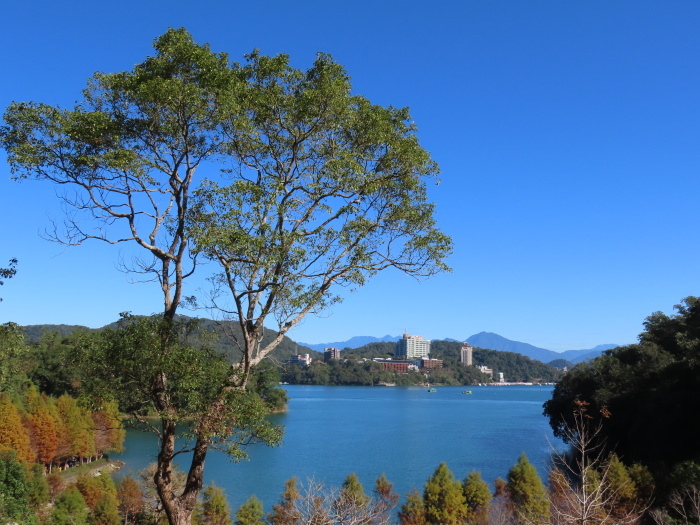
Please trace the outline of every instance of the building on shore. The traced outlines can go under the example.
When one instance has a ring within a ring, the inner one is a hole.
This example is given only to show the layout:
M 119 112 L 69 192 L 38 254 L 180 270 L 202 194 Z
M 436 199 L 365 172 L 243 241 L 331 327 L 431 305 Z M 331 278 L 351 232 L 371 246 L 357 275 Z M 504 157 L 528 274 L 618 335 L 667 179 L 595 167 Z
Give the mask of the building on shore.
M 460 356 L 460 362 L 467 366 L 473 366 L 473 346 L 466 341 L 462 346 Z
M 489 375 L 492 379 L 493 377 L 493 371 L 492 369 L 482 365 L 475 368 L 479 369 L 482 373 Z
M 328 363 L 329 361 L 334 360 L 339 360 L 340 358 L 340 351 L 338 348 L 334 348 L 330 347 L 332 348 L 325 348 L 324 351 L 324 362 Z
M 430 352 L 430 340 L 423 339 L 421 336 L 413 336 L 405 333 L 401 339 L 396 343 L 395 355 L 397 358 L 412 359 L 418 359 L 429 356 Z
M 312 359 L 309 354 L 301 355 L 303 354 L 296 354 L 291 356 L 289 363 L 293 365 L 297 365 L 308 366 L 312 363 Z
M 392 371 L 398 374 L 406 374 L 410 371 L 418 371 L 420 367 L 420 362 L 415 360 L 402 360 L 384 359 L 376 358 L 372 360 L 382 365 L 386 370 Z
M 443 367 L 443 361 L 439 359 L 433 359 L 425 357 L 420 358 L 420 368 L 428 370 L 434 369 L 438 369 Z
M 414 371 L 439 369 L 443 367 L 443 361 L 438 359 L 432 359 L 424 357 L 423 358 L 412 360 L 374 358 L 373 361 L 382 365 L 385 369 L 393 371 L 400 374 L 405 374 L 412 370 Z

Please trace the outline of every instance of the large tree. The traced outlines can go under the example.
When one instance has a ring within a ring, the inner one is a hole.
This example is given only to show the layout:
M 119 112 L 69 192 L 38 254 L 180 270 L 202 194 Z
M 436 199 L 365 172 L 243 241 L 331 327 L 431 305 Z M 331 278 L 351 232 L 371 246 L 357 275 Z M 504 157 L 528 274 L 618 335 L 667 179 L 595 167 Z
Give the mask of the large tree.
M 226 123 L 225 130 L 234 163 L 222 181 L 204 181 L 194 196 L 191 231 L 196 251 L 218 262 L 222 269 L 217 281 L 223 293 L 214 296 L 215 305 L 235 319 L 242 330 L 243 381 L 249 367 L 262 360 L 303 317 L 338 301 L 338 287 L 357 288 L 381 269 L 394 268 L 420 278 L 447 269 L 444 259 L 451 249 L 450 239 L 436 229 L 432 204 L 427 201 L 425 180 L 437 175 L 437 166 L 419 144 L 407 109 L 386 108 L 370 104 L 364 97 L 351 94 L 350 80 L 343 68 L 326 55 L 320 54 L 308 72 L 291 67 L 287 56 L 266 57 L 253 53 L 240 71 L 249 90 L 240 110 Z M 273 326 L 279 335 L 264 347 L 260 345 L 264 326 Z
M 215 54 L 183 30 L 170 30 L 155 41 L 156 54 L 126 73 L 96 74 L 88 84 L 83 101 L 71 111 L 37 103 L 14 103 L 7 109 L 0 137 L 16 178 L 40 178 L 77 191 L 63 195 L 76 214 L 67 217 L 65 230 L 55 229 L 49 236 L 76 245 L 88 239 L 135 243 L 148 256 L 129 269 L 152 276 L 159 282 L 164 302 L 163 324 L 139 325 L 153 347 L 133 356 L 128 370 L 138 371 L 140 399 L 131 406 L 152 407 L 160 416 L 160 450 L 154 479 L 170 523 L 189 523 L 202 483 L 204 463 L 209 446 L 226 438 L 242 420 L 236 409 L 243 402 L 244 419 L 259 415 L 242 396 L 252 366 L 260 362 L 305 315 L 318 312 L 339 299 L 338 287 L 356 288 L 381 269 L 394 268 L 419 278 L 447 269 L 444 260 L 451 250 L 451 241 L 436 228 L 425 184 L 439 172 L 427 152 L 420 147 L 407 109 L 383 108 L 351 93 L 349 76 L 329 55 L 320 54 L 306 72 L 292 67 L 287 56 L 265 57 L 254 51 L 243 64 L 231 63 L 225 54 Z M 239 356 L 223 374 L 215 356 L 206 355 L 216 371 L 208 382 L 201 379 L 201 361 L 188 372 L 171 357 L 198 350 L 181 345 L 175 314 L 183 299 L 185 282 L 200 255 L 219 263 L 211 305 L 238 324 Z M 183 408 L 192 424 L 193 457 L 184 491 L 176 490 L 173 481 L 176 423 L 183 419 Z M 136 384 L 134 377 L 116 376 L 114 387 Z M 271 343 L 261 345 L 265 327 L 277 330 Z M 186 408 L 187 394 L 197 401 L 197 412 Z M 101 358 L 115 354 L 96 344 Z M 92 364 L 114 365 L 115 361 L 95 359 Z M 206 393 L 197 394 L 195 384 L 206 386 Z M 111 336 L 111 341 L 128 340 L 128 336 Z

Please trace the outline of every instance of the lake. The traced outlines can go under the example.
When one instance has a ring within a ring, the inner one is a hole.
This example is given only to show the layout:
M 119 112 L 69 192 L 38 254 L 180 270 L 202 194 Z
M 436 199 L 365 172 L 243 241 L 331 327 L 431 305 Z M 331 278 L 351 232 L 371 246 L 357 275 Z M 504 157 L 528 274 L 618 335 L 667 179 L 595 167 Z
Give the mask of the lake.
M 544 480 L 552 447 L 562 448 L 561 442 L 555 439 L 542 412 L 542 404 L 551 397 L 552 386 L 437 387 L 437 392 L 429 393 L 425 387 L 352 387 L 285 385 L 290 399 L 286 413 L 272 416 L 274 422 L 286 426 L 284 441 L 281 447 L 252 446 L 249 450 L 251 461 L 232 463 L 221 452 L 212 452 L 207 456 L 205 484 L 212 481 L 224 489 L 234 512 L 252 493 L 262 500 L 267 511 L 279 500 L 286 480 L 294 476 L 301 482 L 311 478 L 338 487 L 351 472 L 356 473 L 369 493 L 376 479 L 384 472 L 402 498 L 414 487 L 420 490 L 439 463 L 444 461 L 460 481 L 472 470 L 480 471 L 484 479 L 491 484 L 498 477 L 504 477 L 524 450 Z M 156 459 L 156 439 L 152 434 L 128 430 L 125 453 L 111 456 L 127 463 L 122 473 L 134 473 Z M 473 394 L 462 394 L 466 387 Z

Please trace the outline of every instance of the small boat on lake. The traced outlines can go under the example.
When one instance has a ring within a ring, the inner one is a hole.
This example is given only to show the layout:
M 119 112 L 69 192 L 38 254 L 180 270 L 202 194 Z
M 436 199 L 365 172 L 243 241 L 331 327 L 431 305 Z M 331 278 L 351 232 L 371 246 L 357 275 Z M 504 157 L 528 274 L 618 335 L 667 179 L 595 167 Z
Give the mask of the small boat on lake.
M 437 392 L 437 390 L 436 389 L 431 387 L 432 388 L 428 388 L 428 392 L 431 393 Z
M 472 391 L 470 390 L 466 390 L 462 391 L 462 394 L 472 394 Z

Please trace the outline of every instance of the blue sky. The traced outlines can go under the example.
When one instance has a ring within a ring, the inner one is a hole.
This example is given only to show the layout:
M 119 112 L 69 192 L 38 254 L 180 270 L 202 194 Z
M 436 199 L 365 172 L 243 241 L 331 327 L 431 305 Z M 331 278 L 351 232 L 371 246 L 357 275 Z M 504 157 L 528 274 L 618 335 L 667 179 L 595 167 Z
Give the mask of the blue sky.
M 698 197 L 700 193 L 700 2 L 521 1 L 357 1 L 350 3 L 319 1 L 154 1 L 92 2 L 71 0 L 61 3 L 40 1 L 4 5 L 0 33 L 3 79 L 0 83 L 0 106 L 31 100 L 72 107 L 92 73 L 129 70 L 152 52 L 152 40 L 170 27 L 185 27 L 201 42 L 236 59 L 258 47 L 265 54 L 289 53 L 295 66 L 307 68 L 319 51 L 330 53 L 351 74 L 354 91 L 381 105 L 409 106 L 422 144 L 441 166 L 441 185 L 429 188 L 442 229 L 454 238 L 453 272 L 420 283 L 396 273 L 383 273 L 321 317 L 308 319 L 290 335 L 295 340 L 315 343 L 343 340 L 355 335 L 398 335 L 404 331 L 429 338 L 465 338 L 482 330 L 554 350 L 589 348 L 598 344 L 635 342 L 645 316 L 659 310 L 669 313 L 684 296 L 700 294 L 700 244 L 698 240 Z M 0 267 L 13 256 L 19 258 L 18 275 L 0 288 L 0 322 L 76 324 L 98 327 L 115 320 L 122 310 L 144 315 L 161 309 L 157 285 L 133 283 L 116 268 L 120 257 L 130 257 L 127 249 L 93 243 L 70 248 L 44 241 L 38 234 L 63 216 L 54 188 L 45 182 L 12 182 L 4 154 L 0 151 Z

